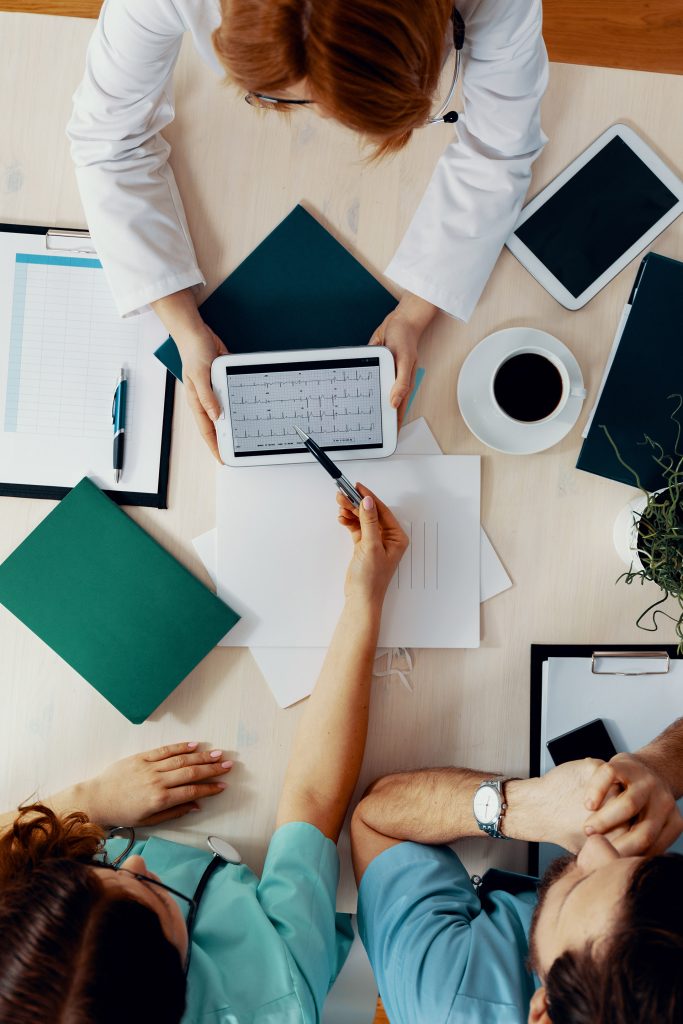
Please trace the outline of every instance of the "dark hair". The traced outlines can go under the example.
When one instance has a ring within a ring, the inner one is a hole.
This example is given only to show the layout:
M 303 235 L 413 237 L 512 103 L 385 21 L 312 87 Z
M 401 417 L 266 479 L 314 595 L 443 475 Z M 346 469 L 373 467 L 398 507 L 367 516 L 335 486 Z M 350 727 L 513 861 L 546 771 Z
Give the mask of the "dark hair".
M 683 888 L 683 855 L 666 854 L 645 860 L 635 870 L 615 928 L 600 955 L 595 955 L 590 946 L 580 951 L 567 951 L 555 960 L 548 973 L 545 986 L 549 1015 L 554 1024 L 679 1024 L 683 1019 L 683 917 L 681 913 L 681 892 Z
M 221 0 L 223 17 L 212 38 L 215 51 L 235 84 L 248 91 L 272 93 L 294 85 L 305 77 L 315 97 L 339 122 L 376 143 L 380 154 L 400 149 L 409 139 L 414 128 L 421 126 L 429 116 L 440 77 L 447 26 L 453 8 L 451 0 L 258 0 Z
M 141 903 L 102 883 L 98 872 L 91 869 L 105 834 L 82 813 L 72 813 L 60 819 L 45 805 L 35 804 L 21 809 L 14 823 L 0 839 L 0 1024 L 111 1024 L 115 1022 L 177 1024 L 184 1013 L 186 983 L 178 950 L 165 937 L 157 915 Z

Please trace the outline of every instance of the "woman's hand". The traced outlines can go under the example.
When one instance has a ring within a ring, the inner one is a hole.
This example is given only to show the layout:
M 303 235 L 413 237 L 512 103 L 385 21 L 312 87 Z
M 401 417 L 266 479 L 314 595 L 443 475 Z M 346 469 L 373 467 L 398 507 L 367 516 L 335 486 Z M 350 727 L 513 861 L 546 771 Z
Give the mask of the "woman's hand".
M 219 337 L 203 321 L 190 331 L 174 336 L 183 363 L 183 379 L 187 400 L 201 434 L 216 459 L 221 462 L 216 435 L 215 422 L 220 414 L 220 405 L 211 385 L 211 366 L 214 359 L 227 353 L 227 349 Z
M 226 354 L 227 350 L 220 338 L 205 324 L 198 311 L 194 292 L 188 288 L 161 298 L 151 303 L 152 307 L 172 336 L 180 353 L 183 366 L 183 379 L 187 399 L 200 432 L 215 458 L 220 462 L 220 458 L 214 423 L 220 414 L 220 405 L 212 389 L 210 373 L 213 360 L 218 356 Z
M 69 801 L 79 804 L 78 808 L 86 812 L 92 821 L 102 825 L 150 826 L 181 817 L 191 811 L 200 809 L 197 800 L 218 794 L 225 789 L 225 784 L 213 780 L 228 773 L 233 764 L 220 750 L 198 751 L 196 742 L 165 746 L 120 760 L 104 770 L 101 774 L 77 787 L 78 796 Z
M 605 834 L 622 856 L 651 855 L 662 853 L 676 840 L 683 830 L 683 821 L 669 784 L 635 755 L 620 753 L 598 767 L 589 781 L 586 792 L 585 808 L 595 811 L 586 820 L 584 829 L 586 836 L 594 833 Z M 617 839 L 608 833 L 620 826 L 624 831 Z M 618 794 L 612 799 L 606 799 L 611 790 Z
M 369 345 L 383 345 L 392 352 L 396 365 L 396 380 L 393 386 L 390 399 L 393 408 L 398 409 L 398 427 L 401 427 L 406 411 L 408 400 L 414 386 L 417 366 L 417 354 L 420 337 L 437 312 L 437 307 L 411 293 L 405 293 L 396 308 L 385 319 L 375 332 L 370 340 Z
M 360 508 L 356 509 L 350 501 L 340 492 L 337 496 L 339 522 L 347 528 L 354 542 L 353 556 L 346 575 L 345 586 L 345 595 L 347 599 L 358 597 L 375 605 L 382 603 L 389 583 L 408 545 L 408 537 L 389 508 L 361 484 L 356 484 L 356 489 L 364 496 Z

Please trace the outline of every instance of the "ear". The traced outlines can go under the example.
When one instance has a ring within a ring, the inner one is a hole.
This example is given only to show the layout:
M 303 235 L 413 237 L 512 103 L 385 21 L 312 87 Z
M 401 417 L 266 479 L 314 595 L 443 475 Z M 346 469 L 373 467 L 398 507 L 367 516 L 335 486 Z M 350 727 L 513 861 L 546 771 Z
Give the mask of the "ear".
M 548 1012 L 545 988 L 542 986 L 534 992 L 530 1004 L 528 1019 L 528 1024 L 552 1024 Z

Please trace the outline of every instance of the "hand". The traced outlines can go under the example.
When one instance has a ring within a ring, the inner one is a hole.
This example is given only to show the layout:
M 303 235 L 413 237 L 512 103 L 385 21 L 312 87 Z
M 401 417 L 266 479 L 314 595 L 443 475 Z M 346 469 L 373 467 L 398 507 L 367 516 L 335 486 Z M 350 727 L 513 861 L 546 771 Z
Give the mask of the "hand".
M 396 363 L 396 380 L 393 386 L 390 398 L 392 407 L 398 409 L 398 428 L 402 425 L 410 395 L 414 386 L 417 366 L 417 355 L 418 343 L 422 334 L 437 312 L 437 307 L 410 293 L 405 293 L 398 305 L 385 319 L 375 332 L 370 340 L 369 345 L 383 345 L 391 351 Z
M 229 773 L 233 763 L 225 758 L 222 751 L 196 751 L 197 743 L 180 743 L 166 746 L 120 760 L 80 787 L 83 797 L 80 809 L 84 810 L 92 820 L 102 825 L 155 825 L 165 821 L 182 817 L 191 811 L 199 809 L 198 799 L 218 794 L 225 789 L 225 784 L 211 780 Z
M 200 321 L 191 331 L 174 335 L 183 362 L 183 379 L 187 400 L 201 434 L 216 459 L 221 462 L 216 435 L 215 421 L 220 414 L 220 405 L 211 385 L 211 364 L 216 357 L 227 353 L 227 349 L 221 340 L 207 325 Z
M 389 583 L 408 545 L 408 537 L 388 507 L 360 483 L 355 487 L 364 497 L 360 508 L 356 509 L 350 501 L 340 492 L 337 496 L 339 522 L 347 528 L 354 542 L 353 556 L 346 575 L 345 586 L 345 595 L 347 599 L 357 596 L 376 605 L 382 603 Z
M 584 829 L 586 836 L 595 833 L 606 834 L 620 825 L 625 831 L 617 838 L 609 839 L 622 856 L 651 855 L 663 853 L 683 831 L 683 819 L 676 805 L 671 788 L 664 780 L 635 755 L 620 753 L 598 767 L 589 781 L 586 793 L 585 808 L 595 811 L 586 820 Z M 607 794 L 616 788 L 617 792 L 615 798 L 605 802 Z
M 587 838 L 584 829 L 588 814 L 585 804 L 586 789 L 595 772 L 605 762 L 592 758 L 586 758 L 559 765 L 540 778 L 510 781 L 506 785 L 505 790 L 508 809 L 503 820 L 503 832 L 510 837 L 557 844 L 574 853 L 578 852 Z M 623 830 L 609 834 L 610 841 Z

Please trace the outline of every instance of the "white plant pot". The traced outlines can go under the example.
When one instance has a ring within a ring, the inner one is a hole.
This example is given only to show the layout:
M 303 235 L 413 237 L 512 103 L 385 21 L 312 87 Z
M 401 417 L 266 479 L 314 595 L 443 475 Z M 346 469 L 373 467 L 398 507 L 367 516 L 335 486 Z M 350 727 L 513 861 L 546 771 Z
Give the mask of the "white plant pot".
M 616 551 L 623 562 L 628 566 L 632 566 L 634 571 L 639 571 L 644 569 L 637 550 L 638 538 L 638 526 L 640 518 L 647 504 L 647 497 L 641 493 L 633 498 L 618 514 L 615 520 L 613 531 L 613 540 Z M 662 493 L 667 488 L 662 488 L 652 493 L 656 495 Z
M 646 506 L 648 499 L 641 493 L 629 501 L 620 511 L 615 520 L 613 531 L 613 542 L 618 555 L 624 563 L 635 571 L 639 571 L 643 569 L 637 550 L 638 536 L 638 524 L 640 517 Z

